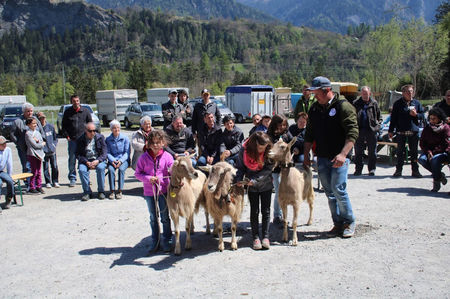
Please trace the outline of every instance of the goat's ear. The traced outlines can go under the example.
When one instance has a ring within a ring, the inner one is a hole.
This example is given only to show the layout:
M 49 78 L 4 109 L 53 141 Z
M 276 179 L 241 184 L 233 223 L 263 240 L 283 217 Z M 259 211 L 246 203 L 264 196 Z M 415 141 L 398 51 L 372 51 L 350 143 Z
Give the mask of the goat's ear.
M 179 162 L 179 160 L 178 159 L 174 161 L 173 166 L 178 166 Z
M 208 166 L 198 166 L 199 169 L 208 173 L 209 173 L 212 166 L 210 165 L 206 165 Z
M 188 156 L 190 159 L 191 159 L 195 157 L 196 153 L 194 153 Z
M 231 172 L 232 176 L 235 176 L 237 172 L 237 169 L 230 165 L 230 166 L 225 168 L 225 173 L 227 172 Z
M 296 142 L 297 138 L 298 137 L 293 137 L 293 138 L 288 144 L 288 148 L 291 148 L 294 143 Z

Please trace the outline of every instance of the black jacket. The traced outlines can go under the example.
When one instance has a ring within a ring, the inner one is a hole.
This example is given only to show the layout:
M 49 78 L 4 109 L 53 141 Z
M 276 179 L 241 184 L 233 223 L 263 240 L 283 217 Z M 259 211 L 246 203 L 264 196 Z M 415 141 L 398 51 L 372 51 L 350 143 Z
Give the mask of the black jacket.
M 231 155 L 237 154 L 240 150 L 242 147 L 242 143 L 244 139 L 244 137 L 243 133 L 241 129 L 235 126 L 234 126 L 232 131 L 229 131 L 225 128 L 223 129 L 222 134 L 222 140 L 220 148 L 220 153 L 222 153 L 226 150 L 229 150 L 231 153 Z
M 84 107 L 80 107 L 79 111 L 77 113 L 72 106 L 65 110 L 62 121 L 62 134 L 64 137 L 68 137 L 72 140 L 76 140 L 84 133 L 85 129 L 85 125 L 90 122 L 92 122 L 92 117 L 90 111 Z
M 181 111 L 181 114 L 183 118 L 183 121 L 186 126 L 187 127 L 191 128 L 192 124 L 192 118 L 194 110 L 194 109 L 190 103 L 189 104 L 187 99 L 184 103 L 179 103 Z
M 195 152 L 195 141 L 192 133 L 190 129 L 185 127 L 179 133 L 174 130 L 171 123 L 165 130 L 170 140 L 170 144 L 164 149 L 168 152 L 173 156 L 176 154 L 181 154 L 187 151 L 191 154 Z
M 86 149 L 88 144 L 87 139 L 85 134 L 82 134 L 77 140 L 76 158 L 78 159 L 79 163 L 85 164 L 89 161 L 86 156 Z M 106 161 L 107 159 L 107 147 L 106 145 L 105 138 L 102 134 L 98 133 L 96 133 L 94 137 L 95 140 L 95 144 L 98 156 L 97 159 L 101 162 Z
M 291 152 L 292 152 L 294 148 L 298 148 L 300 153 L 299 155 L 303 155 L 304 153 L 304 145 L 305 139 L 304 141 L 305 136 L 306 128 L 300 129 L 298 128 L 297 124 L 294 124 L 289 127 L 289 131 L 293 137 L 297 137 L 296 141 L 292 147 L 291 148 Z
M 249 187 L 248 192 L 261 192 L 269 190 L 272 190 L 273 186 L 272 171 L 273 164 L 266 160 L 263 167 L 260 171 L 255 171 L 251 170 L 246 166 L 245 166 L 243 157 L 245 149 L 242 147 L 239 152 L 238 158 L 236 162 L 237 173 L 234 180 L 235 183 L 243 180 L 244 176 L 249 180 L 252 180 L 254 185 Z
M 447 105 L 446 101 L 444 98 L 443 100 L 437 103 L 432 107 L 434 108 L 438 108 L 442 109 L 445 113 L 448 118 L 450 115 L 450 105 Z
M 361 97 L 352 103 L 356 107 L 358 125 L 359 129 L 364 128 L 370 128 L 371 131 L 375 133 L 379 131 L 381 120 L 382 122 L 380 109 L 376 100 L 370 98 L 369 102 L 366 107 L 365 101 Z M 366 110 L 368 120 L 368 124 L 362 124 L 362 115 L 365 108 Z
M 213 113 L 215 116 L 215 122 L 218 127 L 220 127 L 221 121 L 221 116 L 220 111 L 215 102 L 210 101 L 206 106 L 203 102 L 197 103 L 194 107 L 194 111 L 192 119 L 192 130 L 193 134 L 199 133 L 196 131 L 200 130 L 204 123 L 204 115 L 207 113 Z
M 198 144 L 201 151 L 201 155 L 207 157 L 207 156 L 214 157 L 219 154 L 221 141 L 222 141 L 222 132 L 219 126 L 215 125 L 210 131 L 205 123 L 201 128 L 198 132 Z
M 163 128 L 165 128 L 171 124 L 173 116 L 180 113 L 181 111 L 181 105 L 177 103 L 174 105 L 169 101 L 166 103 L 162 104 L 162 111 L 164 119 Z
M 407 131 L 418 132 L 421 125 L 424 120 L 424 110 L 422 106 L 418 100 L 412 99 L 409 106 L 414 106 L 417 113 L 417 117 L 412 117 L 410 114 L 408 105 L 404 98 L 402 97 L 393 104 L 393 108 L 390 121 L 389 132 L 403 132 Z

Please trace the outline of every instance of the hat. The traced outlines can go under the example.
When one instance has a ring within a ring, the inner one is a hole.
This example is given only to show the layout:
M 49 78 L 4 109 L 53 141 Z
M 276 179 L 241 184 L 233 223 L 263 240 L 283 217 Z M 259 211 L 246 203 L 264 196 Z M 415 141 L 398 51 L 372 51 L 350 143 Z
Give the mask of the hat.
M 325 77 L 319 76 L 320 77 L 315 77 L 312 81 L 311 87 L 308 88 L 308 90 L 316 90 L 320 88 L 327 87 L 331 87 L 331 83 L 329 79 Z
M 0 135 L 0 145 L 7 143 L 7 141 L 5 137 Z
M 185 93 L 183 94 L 186 94 L 189 98 L 189 94 L 187 90 L 185 89 L 180 89 L 179 94 Z
M 37 115 L 38 119 L 45 118 L 46 118 L 45 114 L 43 112 L 39 112 Z
M 208 89 L 204 89 L 201 91 L 201 95 L 203 95 L 205 93 L 211 94 L 210 93 Z
M 176 95 L 178 93 L 176 89 L 170 89 L 169 92 L 169 94 L 175 93 Z

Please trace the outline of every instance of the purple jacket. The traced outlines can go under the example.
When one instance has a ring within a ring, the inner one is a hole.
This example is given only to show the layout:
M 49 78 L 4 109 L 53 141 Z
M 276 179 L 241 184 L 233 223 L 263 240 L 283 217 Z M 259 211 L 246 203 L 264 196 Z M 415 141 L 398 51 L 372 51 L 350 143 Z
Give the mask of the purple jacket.
M 434 155 L 441 153 L 448 152 L 450 151 L 450 144 L 449 140 L 450 136 L 450 127 L 445 123 L 444 126 L 439 132 L 434 132 L 431 126 L 427 125 L 424 129 L 421 135 L 420 142 L 420 146 L 424 154 L 432 153 Z
M 144 152 L 139 158 L 137 162 L 135 171 L 135 175 L 137 179 L 143 182 L 144 188 L 144 196 L 153 196 L 153 189 L 158 187 L 156 185 L 153 187 L 150 181 L 150 177 L 155 176 L 159 178 L 160 187 L 159 194 L 167 194 L 168 186 L 170 181 L 169 177 L 170 175 L 169 171 L 174 161 L 172 155 L 165 151 L 161 152 L 163 153 L 156 157 L 156 162 L 150 155 L 148 152 Z

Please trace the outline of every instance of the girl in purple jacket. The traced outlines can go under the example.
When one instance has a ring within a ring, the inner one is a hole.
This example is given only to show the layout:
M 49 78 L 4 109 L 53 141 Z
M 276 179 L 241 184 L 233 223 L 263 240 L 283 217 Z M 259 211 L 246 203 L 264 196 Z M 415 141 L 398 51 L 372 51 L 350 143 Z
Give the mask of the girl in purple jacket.
M 150 252 L 156 252 L 161 244 L 163 252 L 170 252 L 171 248 L 171 244 L 172 232 L 166 200 L 170 176 L 169 171 L 174 161 L 172 155 L 162 149 L 167 145 L 167 138 L 165 133 L 161 130 L 152 130 L 149 134 L 146 143 L 147 151 L 143 153 L 137 161 L 135 173 L 136 178 L 143 182 L 144 190 L 144 198 L 147 203 L 150 215 L 150 225 L 152 232 L 152 243 L 150 247 Z M 157 203 L 163 229 L 162 235 L 160 235 L 160 229 L 157 217 L 157 210 L 156 201 Z

